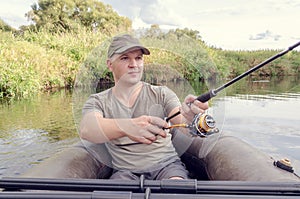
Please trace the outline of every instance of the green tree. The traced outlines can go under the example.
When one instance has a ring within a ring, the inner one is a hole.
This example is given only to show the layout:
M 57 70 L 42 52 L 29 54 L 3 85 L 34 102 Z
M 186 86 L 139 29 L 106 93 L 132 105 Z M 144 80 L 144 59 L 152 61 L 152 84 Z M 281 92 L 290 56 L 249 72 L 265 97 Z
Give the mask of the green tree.
M 145 37 L 154 38 L 158 38 L 162 39 L 165 35 L 165 34 L 160 28 L 158 24 L 152 24 L 149 30 L 148 28 L 144 33 L 143 36 Z
M 119 31 L 128 31 L 131 27 L 132 22 L 128 18 L 120 16 L 114 11 L 110 5 L 106 5 L 96 0 L 84 0 L 86 1 L 78 0 L 40 0 L 31 6 L 32 10 L 26 13 L 27 18 L 35 23 L 36 29 L 44 28 L 50 31 L 56 32 L 61 31 L 75 31 L 81 27 L 84 27 L 95 31 L 99 31 L 110 34 Z
M 172 33 L 178 36 L 179 37 L 184 35 L 188 36 L 193 39 L 197 40 L 201 40 L 201 36 L 199 34 L 200 32 L 199 31 L 186 28 L 182 29 L 177 28 L 176 30 L 170 30 L 169 33 Z
M 0 30 L 5 31 L 12 31 L 15 30 L 1 19 L 0 20 Z

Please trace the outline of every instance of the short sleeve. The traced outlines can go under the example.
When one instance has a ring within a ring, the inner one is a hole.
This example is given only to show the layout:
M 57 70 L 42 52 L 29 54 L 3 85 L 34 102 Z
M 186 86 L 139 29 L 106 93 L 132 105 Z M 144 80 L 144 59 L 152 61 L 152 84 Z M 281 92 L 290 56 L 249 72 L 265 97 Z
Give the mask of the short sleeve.
M 176 94 L 172 90 L 165 86 L 163 86 L 162 89 L 162 93 L 164 104 L 165 110 L 168 115 L 174 108 L 181 106 L 180 100 L 179 99 Z

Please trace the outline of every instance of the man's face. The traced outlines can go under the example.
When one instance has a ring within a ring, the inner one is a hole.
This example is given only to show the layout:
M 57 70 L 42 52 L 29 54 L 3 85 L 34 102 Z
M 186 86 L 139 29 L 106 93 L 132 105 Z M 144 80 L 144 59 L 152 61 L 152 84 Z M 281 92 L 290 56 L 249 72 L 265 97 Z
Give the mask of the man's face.
M 129 52 L 125 52 L 125 53 L 119 55 L 115 55 L 109 60 L 108 60 L 107 64 L 110 70 L 113 72 L 115 83 L 122 83 L 135 84 L 139 82 L 141 80 L 143 72 L 143 65 L 144 63 L 142 50 L 138 49 L 137 50 L 133 50 Z

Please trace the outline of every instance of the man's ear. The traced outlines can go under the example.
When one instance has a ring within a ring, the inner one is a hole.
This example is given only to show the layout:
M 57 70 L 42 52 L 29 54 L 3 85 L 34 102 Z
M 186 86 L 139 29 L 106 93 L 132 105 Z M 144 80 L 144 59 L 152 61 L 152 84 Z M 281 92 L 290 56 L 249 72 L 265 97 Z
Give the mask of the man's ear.
M 112 62 L 110 59 L 107 59 L 106 63 L 108 68 L 111 72 L 113 71 Z

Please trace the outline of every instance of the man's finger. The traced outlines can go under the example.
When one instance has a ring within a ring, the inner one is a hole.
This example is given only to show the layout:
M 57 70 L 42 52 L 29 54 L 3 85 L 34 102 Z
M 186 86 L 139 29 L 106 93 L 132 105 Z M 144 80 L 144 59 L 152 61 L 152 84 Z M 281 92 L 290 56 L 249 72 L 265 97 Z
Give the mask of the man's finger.
M 164 120 L 160 118 L 152 116 L 150 116 L 150 124 L 157 126 L 161 128 L 162 127 L 167 127 L 168 125 L 168 123 Z
M 166 137 L 166 132 L 160 127 L 153 125 L 149 125 L 147 128 L 147 129 L 151 134 L 156 136 L 159 135 L 163 137 Z

